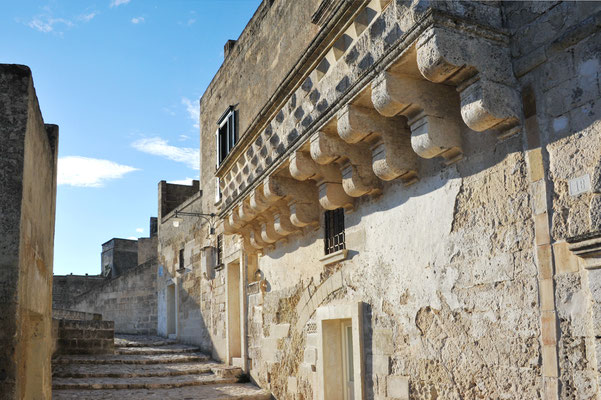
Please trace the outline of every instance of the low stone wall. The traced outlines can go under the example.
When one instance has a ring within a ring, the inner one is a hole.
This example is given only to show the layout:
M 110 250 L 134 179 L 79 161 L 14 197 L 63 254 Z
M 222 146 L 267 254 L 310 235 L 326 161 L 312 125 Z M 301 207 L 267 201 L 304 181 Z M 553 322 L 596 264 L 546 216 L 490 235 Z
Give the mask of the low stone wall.
M 58 309 L 53 309 L 53 319 L 58 320 L 98 320 L 98 321 L 102 320 L 102 315 L 97 313 L 91 313 L 79 311 Z
M 71 300 L 66 308 L 90 313 L 101 313 L 104 320 L 114 321 L 114 329 L 116 333 L 139 334 L 157 334 L 157 302 L 156 285 L 157 263 L 156 259 L 152 259 L 143 264 L 131 269 L 114 279 L 108 280 Z
M 57 338 L 55 351 L 55 355 L 66 354 L 110 354 L 114 353 L 114 321 L 85 320 L 71 320 L 63 319 L 61 320 L 55 320 L 54 325 L 58 325 L 56 331 Z
M 67 309 L 67 306 L 73 298 L 87 292 L 93 288 L 100 285 L 107 280 L 105 277 L 98 275 L 53 275 L 53 281 L 52 304 L 53 309 Z

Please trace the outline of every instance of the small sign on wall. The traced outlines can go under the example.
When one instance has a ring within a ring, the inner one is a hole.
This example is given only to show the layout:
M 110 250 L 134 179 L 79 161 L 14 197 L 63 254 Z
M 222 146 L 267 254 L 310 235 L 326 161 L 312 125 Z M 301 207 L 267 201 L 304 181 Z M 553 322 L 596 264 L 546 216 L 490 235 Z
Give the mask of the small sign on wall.
M 585 174 L 581 176 L 568 181 L 569 189 L 569 194 L 573 197 L 590 191 L 591 187 L 590 174 Z
M 164 276 L 163 275 L 163 267 L 164 266 L 160 265 L 158 271 L 159 278 L 160 277 Z

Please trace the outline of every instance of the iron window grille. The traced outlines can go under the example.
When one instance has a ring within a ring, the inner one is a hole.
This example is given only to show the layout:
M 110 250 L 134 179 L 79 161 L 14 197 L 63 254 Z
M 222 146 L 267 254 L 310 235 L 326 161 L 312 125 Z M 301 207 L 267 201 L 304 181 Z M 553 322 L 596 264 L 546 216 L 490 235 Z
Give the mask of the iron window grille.
M 340 250 L 345 249 L 345 238 L 344 215 L 344 208 L 338 208 L 340 209 L 326 211 L 324 215 L 324 226 L 325 230 L 324 235 L 324 248 L 325 256 Z
M 185 268 L 184 255 L 184 250 L 182 247 L 179 252 L 179 270 L 183 270 Z
M 229 106 L 227 110 L 222 115 L 217 122 L 218 128 L 216 132 L 217 158 L 217 167 L 221 164 L 234 147 L 238 140 L 238 133 L 236 127 L 236 111 L 234 110 L 234 106 Z
M 216 269 L 219 270 L 223 268 L 223 236 L 224 235 L 221 234 L 217 235 L 216 262 Z

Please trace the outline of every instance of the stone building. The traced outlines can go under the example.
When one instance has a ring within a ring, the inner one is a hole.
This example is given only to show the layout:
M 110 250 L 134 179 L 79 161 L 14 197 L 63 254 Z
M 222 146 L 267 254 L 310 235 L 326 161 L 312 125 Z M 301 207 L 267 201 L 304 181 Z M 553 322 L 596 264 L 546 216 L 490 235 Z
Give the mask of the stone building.
M 101 314 L 104 320 L 113 321 L 115 332 L 125 334 L 157 334 L 157 247 L 158 243 L 157 230 L 157 218 L 153 216 L 150 220 L 150 235 L 133 240 L 114 238 L 102 244 L 101 259 L 101 273 L 97 275 L 54 275 L 52 300 L 54 312 L 63 315 L 66 310 Z
M 226 43 L 224 63 L 200 100 L 201 180 L 188 187 L 160 182 L 159 196 L 158 332 L 202 347 L 222 361 L 242 367 L 259 386 L 271 390 L 277 398 L 302 399 L 476 399 L 599 399 L 601 358 L 601 89 L 601 2 L 500 2 L 368 0 L 264 0 L 237 41 Z
M 0 296 L 0 399 L 43 399 L 51 397 L 51 357 L 53 348 L 52 331 L 52 281 L 57 174 L 58 126 L 44 123 L 33 82 L 32 74 L 28 66 L 0 64 Z

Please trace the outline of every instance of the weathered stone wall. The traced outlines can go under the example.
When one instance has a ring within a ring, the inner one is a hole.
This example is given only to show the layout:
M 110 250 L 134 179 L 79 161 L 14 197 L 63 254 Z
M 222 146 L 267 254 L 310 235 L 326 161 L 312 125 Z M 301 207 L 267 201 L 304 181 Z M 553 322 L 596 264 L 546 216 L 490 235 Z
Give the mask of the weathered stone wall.
M 278 91 L 267 85 L 259 86 L 267 93 L 253 95 L 258 105 L 248 105 L 247 81 L 263 79 L 265 63 L 245 65 L 262 69 L 232 80 L 228 59 L 201 100 L 201 179 L 203 194 L 182 202 L 192 210 L 219 213 L 218 234 L 224 232 L 222 270 L 213 270 L 216 237 L 208 234 L 207 226 L 188 221 L 177 230 L 165 219 L 159 220 L 159 255 L 164 274 L 158 281 L 159 293 L 165 293 L 169 284 L 177 285 L 177 336 L 212 348 L 214 357 L 243 366 L 260 386 L 271 389 L 277 398 L 321 398 L 324 387 L 323 346 L 318 315 L 361 303 L 361 320 L 353 326 L 360 335 L 360 349 L 354 361 L 362 367 L 360 380 L 364 398 L 454 399 L 458 398 L 599 399 L 600 377 L 601 275 L 574 256 L 572 243 L 600 234 L 601 151 L 599 114 L 601 50 L 599 3 L 565 2 L 404 2 L 370 1 L 371 10 L 353 21 L 354 34 L 346 48 L 336 42 L 328 70 L 316 71 L 293 50 L 286 62 L 304 64 L 302 84 Z M 252 135 L 217 174 L 222 178 L 223 200 L 214 204 L 214 123 L 229 104 L 239 104 L 240 132 Z M 346 254 L 329 266 L 323 259 L 323 208 L 345 207 Z M 262 3 L 260 27 L 249 23 L 257 32 L 251 49 L 275 47 L 261 33 L 269 28 L 269 11 Z M 241 272 L 240 304 L 231 301 L 230 267 Z M 273 98 L 282 98 L 265 124 L 256 123 L 259 109 Z M 294 23 L 276 14 L 290 25 L 309 23 L 313 9 L 304 4 Z M 166 294 L 159 302 L 159 333 L 167 324 Z M 307 205 L 304 216 L 319 207 L 319 222 L 305 224 L 299 209 Z M 231 325 L 232 304 L 239 309 L 243 327 Z M 230 337 L 241 329 L 241 353 L 236 353 Z M 177 271 L 180 248 L 186 251 L 186 271 Z M 413 162 L 400 173 L 390 166 L 400 159 Z M 402 143 L 383 129 L 409 137 L 410 144 Z M 308 49 L 311 35 L 300 33 L 297 38 Z M 385 156 L 373 145 L 383 138 Z M 337 198 L 324 189 L 345 189 Z M 280 9 L 297 6 L 281 0 Z M 398 132 L 391 122 L 408 128 Z
M 90 320 L 80 320 L 60 319 L 58 321 L 56 355 L 65 354 L 110 354 L 114 353 L 114 321 Z
M 167 215 L 189 197 L 198 192 L 199 192 L 199 181 L 194 180 L 192 186 L 167 183 L 166 181 L 161 181 L 159 184 L 159 203 L 161 206 L 159 210 L 159 222 L 160 220 L 160 215 Z
M 94 287 L 104 282 L 106 278 L 102 276 L 74 275 L 53 275 L 52 307 L 55 309 L 65 309 L 71 301 L 74 298 L 90 290 Z
M 264 0 L 228 55 L 224 62 L 200 100 L 201 152 L 200 186 L 203 191 L 202 203 L 205 210 L 212 209 L 215 196 L 215 178 L 213 173 L 216 163 L 215 137 L 216 124 L 219 118 L 230 105 L 235 105 L 237 112 L 237 127 L 240 137 L 244 136 L 254 119 L 267 117 L 273 110 L 261 110 L 277 88 L 292 70 L 298 59 L 304 55 L 308 44 L 315 38 L 319 30 L 318 26 L 308 23 L 320 0 L 290 1 L 280 1 Z
M 599 186 L 598 179 L 601 162 L 601 81 L 601 33 L 599 29 L 601 18 L 601 6 L 598 2 L 582 3 L 559 2 L 507 4 L 507 24 L 512 33 L 512 52 L 514 56 L 514 68 L 523 90 L 530 93 L 533 112 L 526 130 L 532 193 L 537 224 L 537 248 L 539 269 L 551 271 L 540 275 L 542 311 L 543 342 L 554 354 L 547 368 L 546 383 L 559 393 L 559 398 L 597 399 L 601 390 L 601 344 L 599 340 L 601 317 L 594 311 L 601 299 L 597 270 L 586 270 L 570 252 L 565 239 L 599 231 Z M 569 189 L 580 178 L 585 182 L 584 193 L 573 192 Z
M 114 321 L 114 329 L 116 333 L 139 334 L 157 334 L 157 292 L 156 288 L 157 270 L 157 263 L 155 258 L 128 271 L 114 279 L 106 280 L 85 293 L 71 299 L 65 308 L 80 311 L 102 314 L 103 320 L 108 321 Z
M 20 65 L 0 65 L 0 171 L 0 213 L 2 221 L 0 225 L 0 361 L 0 391 L 2 398 L 11 399 L 34 398 L 51 398 L 51 369 L 50 360 L 52 349 L 51 321 L 53 253 L 56 191 L 56 174 L 58 143 L 58 126 L 44 124 L 33 84 L 32 74 L 28 67 Z

